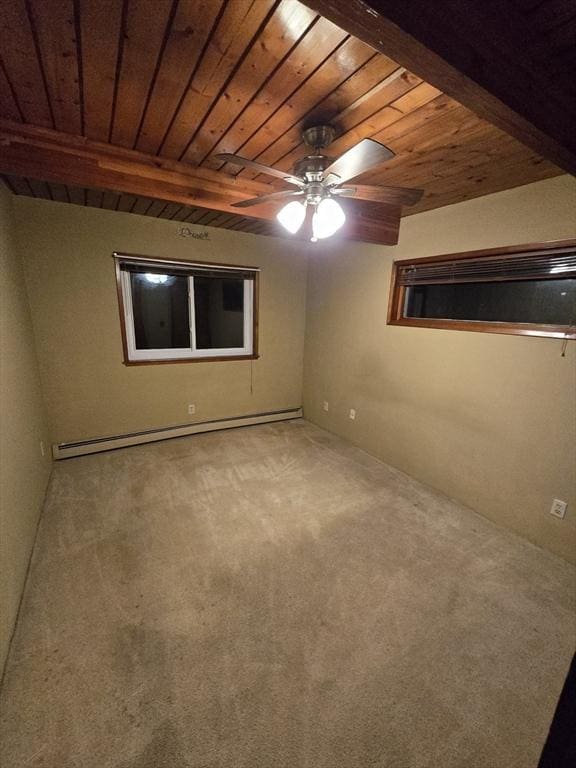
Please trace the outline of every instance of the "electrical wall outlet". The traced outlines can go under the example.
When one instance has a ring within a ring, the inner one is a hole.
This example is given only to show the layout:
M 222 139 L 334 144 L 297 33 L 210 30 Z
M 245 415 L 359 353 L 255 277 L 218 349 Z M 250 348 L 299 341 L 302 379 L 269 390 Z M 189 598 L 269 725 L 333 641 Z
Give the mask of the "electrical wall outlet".
M 356 410 L 354 409 L 350 409 L 349 412 L 349 419 L 351 420 L 355 420 L 356 416 Z
M 565 517 L 567 505 L 567 502 L 558 499 L 554 499 L 550 510 L 550 514 L 559 518 L 562 519 Z
M 40 441 L 40 452 L 42 457 L 46 456 L 45 455 L 45 446 L 44 441 Z
M 196 408 L 195 404 L 188 404 L 188 414 L 190 415 L 194 415 L 196 412 Z
M 323 401 L 323 406 L 322 406 L 324 411 L 327 412 L 329 411 L 329 405 L 328 401 Z

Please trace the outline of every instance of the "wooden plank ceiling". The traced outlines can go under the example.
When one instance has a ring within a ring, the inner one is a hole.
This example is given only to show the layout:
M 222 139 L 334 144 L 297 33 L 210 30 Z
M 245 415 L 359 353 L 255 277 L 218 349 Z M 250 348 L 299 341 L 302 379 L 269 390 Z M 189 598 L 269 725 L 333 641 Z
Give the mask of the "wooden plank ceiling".
M 335 157 L 368 136 L 391 146 L 397 157 L 357 180 L 364 183 L 424 188 L 422 202 L 403 211 L 405 216 L 556 175 L 562 170 L 407 70 L 295 0 L 0 0 L 0 115 L 4 127 L 35 126 L 61 142 L 62 133 L 137 152 L 144 163 L 201 169 L 206 179 L 235 177 L 238 190 L 254 181 L 269 188 L 283 188 L 283 182 L 214 160 L 216 152 L 233 152 L 288 171 L 306 152 L 300 133 L 304 126 L 328 122 L 336 127 L 338 136 L 327 152 Z M 66 184 L 31 167 L 8 157 L 8 150 L 0 154 L 0 166 L 5 183 L 14 193 L 195 223 L 266 234 L 278 233 L 274 224 L 263 218 L 252 218 L 229 211 L 171 201 L 166 195 L 125 194 L 127 188 L 80 180 Z M 566 32 L 549 18 L 542 21 L 542 33 L 560 38 Z M 544 3 L 532 3 L 536 14 Z
M 576 174 L 576 90 L 574 74 L 576 66 L 576 6 L 573 0 L 438 0 L 431 3 L 411 3 L 404 0 L 305 0 L 309 7 L 400 63 L 478 114 L 555 163 L 569 173 Z

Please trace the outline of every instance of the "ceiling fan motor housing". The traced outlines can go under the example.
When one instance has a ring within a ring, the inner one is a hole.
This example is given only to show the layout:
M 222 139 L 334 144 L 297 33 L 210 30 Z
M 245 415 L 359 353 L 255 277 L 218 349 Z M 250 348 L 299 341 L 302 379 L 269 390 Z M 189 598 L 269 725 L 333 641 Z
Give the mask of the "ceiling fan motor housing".
M 307 156 L 296 162 L 294 166 L 294 172 L 295 176 L 311 181 L 321 181 L 323 172 L 331 163 L 332 159 L 324 155 L 315 154 Z

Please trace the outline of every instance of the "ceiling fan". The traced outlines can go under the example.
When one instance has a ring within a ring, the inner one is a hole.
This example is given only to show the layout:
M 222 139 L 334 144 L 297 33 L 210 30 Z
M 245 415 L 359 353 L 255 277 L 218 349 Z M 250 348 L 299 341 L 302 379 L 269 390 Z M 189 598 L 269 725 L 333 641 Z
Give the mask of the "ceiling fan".
M 311 242 L 331 236 L 341 228 L 346 218 L 343 208 L 337 201 L 337 197 L 351 197 L 395 206 L 412 205 L 419 201 L 423 194 L 423 190 L 406 188 L 359 185 L 347 186 L 342 185 L 394 156 L 394 152 L 384 145 L 372 139 L 365 138 L 335 160 L 321 153 L 335 139 L 335 128 L 329 125 L 320 125 L 306 128 L 302 134 L 303 142 L 314 151 L 295 163 L 293 175 L 232 153 L 218 153 L 215 158 L 280 178 L 297 187 L 268 194 L 235 203 L 234 207 L 243 208 L 283 199 L 296 198 L 281 208 L 277 215 L 278 220 L 289 233 L 296 234 L 305 222 L 307 205 L 313 207 Z

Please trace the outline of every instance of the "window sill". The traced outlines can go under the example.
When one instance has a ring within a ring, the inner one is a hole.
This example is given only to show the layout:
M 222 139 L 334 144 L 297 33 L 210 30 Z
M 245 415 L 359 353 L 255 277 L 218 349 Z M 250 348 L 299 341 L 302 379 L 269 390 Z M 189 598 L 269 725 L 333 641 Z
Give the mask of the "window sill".
M 483 321 L 469 321 L 414 318 L 397 318 L 388 321 L 388 325 L 393 325 L 409 327 L 431 328 L 447 330 L 454 330 L 528 336 L 567 339 L 576 339 L 576 329 L 572 326 L 540 325 L 505 323 L 490 323 Z
M 193 357 L 189 358 L 175 358 L 152 360 L 131 360 L 123 359 L 124 366 L 141 366 L 146 365 L 194 363 L 205 362 L 237 361 L 246 360 L 254 360 L 259 358 L 258 354 L 250 355 L 218 356 Z

